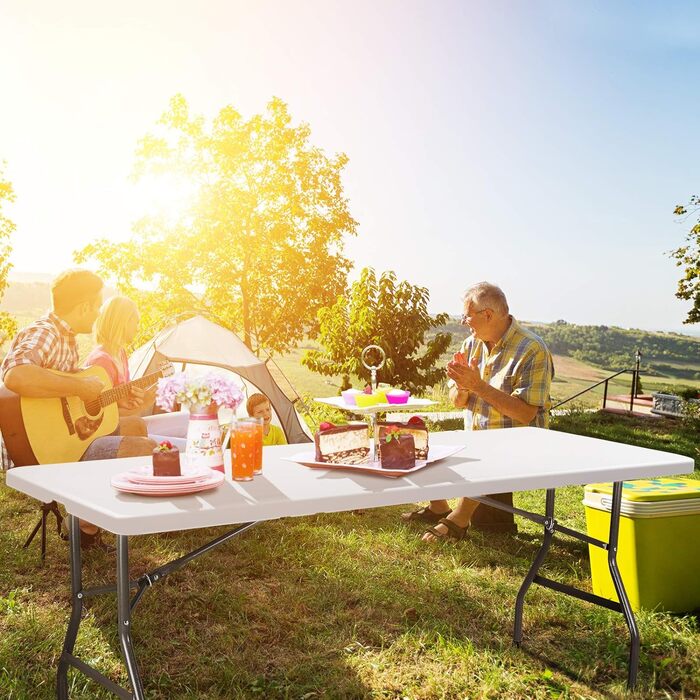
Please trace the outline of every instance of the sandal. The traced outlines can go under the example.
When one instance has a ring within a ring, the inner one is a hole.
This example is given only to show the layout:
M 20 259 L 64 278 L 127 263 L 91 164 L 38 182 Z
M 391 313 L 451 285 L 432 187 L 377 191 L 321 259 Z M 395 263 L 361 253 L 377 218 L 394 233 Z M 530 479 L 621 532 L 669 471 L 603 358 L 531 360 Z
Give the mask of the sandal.
M 447 517 L 452 511 L 448 509 L 448 510 L 442 513 L 436 513 L 429 508 L 429 506 L 426 506 L 412 512 L 406 517 L 402 516 L 405 522 L 413 521 L 417 521 L 432 524 L 438 524 L 443 519 Z
M 102 531 L 98 529 L 98 531 L 93 534 L 86 533 L 81 528 L 80 533 L 80 544 L 82 550 L 100 550 L 109 553 L 116 552 L 115 548 L 103 542 L 101 537 Z
M 447 528 L 447 532 L 445 533 L 439 531 L 434 527 L 428 528 L 425 532 L 431 534 L 438 539 L 453 539 L 458 541 L 464 539 L 470 526 L 469 524 L 463 527 L 458 526 L 452 521 L 447 518 L 441 518 L 437 524 L 442 524 Z

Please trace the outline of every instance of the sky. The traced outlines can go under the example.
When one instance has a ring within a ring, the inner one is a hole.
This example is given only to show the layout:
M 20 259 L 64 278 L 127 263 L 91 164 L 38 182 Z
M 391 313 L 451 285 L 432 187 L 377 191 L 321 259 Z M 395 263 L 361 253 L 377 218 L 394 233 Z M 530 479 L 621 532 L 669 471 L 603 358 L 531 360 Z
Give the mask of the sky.
M 682 244 L 691 224 L 680 224 L 672 214 L 674 207 L 700 191 L 697 76 L 700 68 L 700 4 L 689 2 L 448 1 L 384 0 L 230 0 L 194 2 L 147 0 L 114 3 L 0 0 L 0 155 L 18 201 L 2 210 L 18 225 L 12 241 L 14 271 L 56 273 L 72 264 L 72 253 L 98 237 L 124 241 L 159 192 L 130 180 L 138 140 L 151 130 L 175 93 L 183 93 L 193 111 L 210 118 L 226 105 L 233 105 L 246 117 L 262 111 L 273 95 L 286 101 L 295 122 L 308 122 L 315 146 L 350 157 L 342 183 L 359 231 L 344 249 L 355 264 L 354 278 L 363 266 L 395 270 L 400 278 L 429 288 L 432 312 L 461 313 L 461 294 L 472 283 L 486 279 L 502 286 L 517 318 L 700 333 L 699 327 L 681 325 L 691 304 L 674 298 L 680 271 L 667 253 Z

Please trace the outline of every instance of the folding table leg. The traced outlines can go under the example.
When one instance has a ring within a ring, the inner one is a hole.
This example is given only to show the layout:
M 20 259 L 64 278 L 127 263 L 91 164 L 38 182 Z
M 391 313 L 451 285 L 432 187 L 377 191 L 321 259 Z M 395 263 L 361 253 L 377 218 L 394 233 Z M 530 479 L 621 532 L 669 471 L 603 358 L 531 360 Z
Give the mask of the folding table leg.
M 118 534 L 117 539 L 117 602 L 119 635 L 120 641 L 134 700 L 143 700 L 145 695 L 136 660 L 131 635 L 131 621 L 130 588 L 128 557 L 128 536 Z
M 517 594 L 515 612 L 513 640 L 515 644 L 519 646 L 522 641 L 522 624 L 524 601 L 526 595 L 546 557 L 552 541 L 555 530 L 554 512 L 555 494 L 555 489 L 548 489 L 546 493 L 546 506 L 544 526 L 544 537 L 543 542 Z
M 622 482 L 613 482 L 613 497 L 611 510 L 608 555 L 608 566 L 614 585 L 631 638 L 628 671 L 628 685 L 630 689 L 635 687 L 638 668 L 640 648 L 640 639 L 636 622 L 618 567 L 616 558 L 619 530 L 622 489 Z
M 76 516 L 68 515 L 69 540 L 71 579 L 71 615 L 57 672 L 57 700 L 68 700 L 68 689 L 67 672 L 70 664 L 68 660 L 72 655 L 78 632 L 83 608 L 82 577 L 82 570 L 79 520 Z

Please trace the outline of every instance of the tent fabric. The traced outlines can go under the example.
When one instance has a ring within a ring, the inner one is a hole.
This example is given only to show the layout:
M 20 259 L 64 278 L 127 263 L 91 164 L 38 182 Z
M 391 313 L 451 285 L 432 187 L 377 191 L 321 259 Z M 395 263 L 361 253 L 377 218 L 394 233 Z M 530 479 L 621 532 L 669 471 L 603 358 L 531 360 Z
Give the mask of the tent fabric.
M 166 327 L 132 354 L 129 361 L 132 379 L 157 371 L 164 362 L 216 367 L 233 372 L 258 391 L 268 397 L 289 443 L 311 442 L 311 438 L 303 428 L 293 404 L 276 383 L 265 363 L 256 356 L 235 333 L 201 316 L 197 315 Z

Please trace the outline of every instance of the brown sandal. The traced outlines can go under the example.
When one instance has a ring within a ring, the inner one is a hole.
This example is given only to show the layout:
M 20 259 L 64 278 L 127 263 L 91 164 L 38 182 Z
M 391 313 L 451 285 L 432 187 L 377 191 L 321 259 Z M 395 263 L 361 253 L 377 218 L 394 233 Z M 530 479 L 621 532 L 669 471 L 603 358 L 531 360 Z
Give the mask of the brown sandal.
M 425 506 L 411 513 L 406 517 L 402 519 L 407 522 L 416 521 L 431 524 L 438 524 L 442 519 L 447 517 L 452 511 L 448 510 L 442 513 L 436 513 L 429 508 L 429 506 Z
M 100 550 L 109 553 L 115 552 L 115 548 L 103 542 L 101 537 L 102 531 L 98 529 L 96 533 L 92 534 L 87 533 L 80 529 L 80 542 L 82 550 Z
M 447 528 L 447 532 L 445 533 L 439 531 L 434 527 L 428 528 L 425 532 L 430 534 L 439 539 L 453 539 L 458 541 L 464 539 L 470 526 L 468 523 L 464 528 L 457 525 L 452 521 L 447 518 L 441 518 L 437 524 L 442 524 Z

